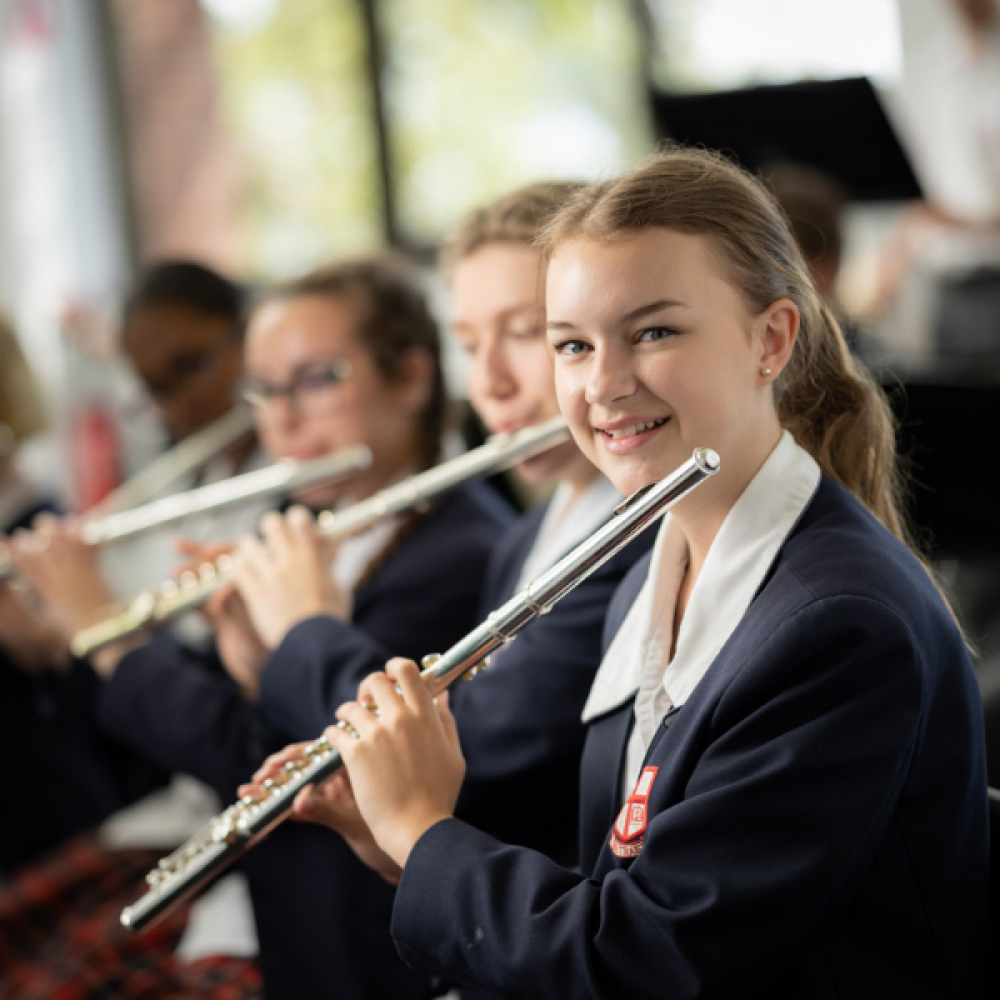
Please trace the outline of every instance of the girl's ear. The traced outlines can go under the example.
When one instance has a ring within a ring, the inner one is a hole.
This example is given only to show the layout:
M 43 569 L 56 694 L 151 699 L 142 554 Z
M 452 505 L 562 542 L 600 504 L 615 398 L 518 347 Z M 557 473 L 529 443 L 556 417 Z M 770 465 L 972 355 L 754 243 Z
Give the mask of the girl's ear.
M 800 320 L 799 312 L 795 304 L 788 299 L 780 299 L 770 305 L 757 320 L 760 350 L 758 360 L 758 375 L 763 384 L 772 382 L 779 376 L 789 359 L 799 330 Z

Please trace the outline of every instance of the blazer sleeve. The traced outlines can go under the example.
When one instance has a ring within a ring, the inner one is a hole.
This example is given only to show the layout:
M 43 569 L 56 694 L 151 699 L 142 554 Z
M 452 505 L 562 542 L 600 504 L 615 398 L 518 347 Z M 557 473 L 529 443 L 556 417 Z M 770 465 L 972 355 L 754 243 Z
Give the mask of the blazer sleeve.
M 269 659 L 261 676 L 260 704 L 270 720 L 297 740 L 315 739 L 332 722 L 338 706 L 356 697 L 359 684 L 369 674 L 383 669 L 388 658 L 401 655 L 419 661 L 426 654 L 442 651 L 466 634 L 474 625 L 491 547 L 499 528 L 495 521 L 478 516 L 448 522 L 446 507 L 409 544 L 396 552 L 371 582 L 369 592 L 358 604 L 354 620 L 346 623 L 329 616 L 317 616 L 293 627 Z
M 423 836 L 409 856 L 397 894 L 391 931 L 404 958 L 453 982 L 479 985 L 508 998 L 672 998 L 736 996 L 780 978 L 793 958 L 815 944 L 851 902 L 889 825 L 919 733 L 924 686 L 918 650 L 906 623 L 882 605 L 858 598 L 838 597 L 812 603 L 785 620 L 749 660 L 717 704 L 711 733 L 678 801 L 650 817 L 643 850 L 629 867 L 618 867 L 604 848 L 605 875 L 582 878 L 527 849 L 507 847 L 454 819 L 438 823 Z
M 106 732 L 134 748 L 147 759 L 169 771 L 177 771 L 193 775 L 213 787 L 224 800 L 232 797 L 238 783 L 246 781 L 267 755 L 287 743 L 252 703 L 246 701 L 228 676 L 211 668 L 210 660 L 194 654 L 167 637 L 158 637 L 123 657 L 113 677 L 103 685 L 98 704 L 99 720 Z

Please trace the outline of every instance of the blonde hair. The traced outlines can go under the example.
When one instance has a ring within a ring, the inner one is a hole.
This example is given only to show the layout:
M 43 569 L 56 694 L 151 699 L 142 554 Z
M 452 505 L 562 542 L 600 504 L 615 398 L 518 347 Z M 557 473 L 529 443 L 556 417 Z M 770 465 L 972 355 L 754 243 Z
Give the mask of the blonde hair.
M 779 420 L 828 475 L 855 495 L 885 527 L 916 552 L 917 548 L 904 508 L 905 480 L 897 458 L 894 422 L 885 394 L 850 352 L 836 318 L 817 294 L 784 213 L 763 185 L 716 153 L 671 146 L 618 179 L 592 185 L 578 192 L 550 222 L 539 239 L 544 258 L 549 258 L 559 244 L 575 237 L 607 241 L 659 227 L 708 239 L 728 279 L 740 293 L 749 313 L 755 317 L 780 298 L 793 301 L 800 315 L 799 334 L 789 362 L 773 386 Z
M 570 197 L 583 190 L 585 185 L 578 182 L 539 182 L 518 189 L 490 204 L 469 213 L 441 250 L 441 268 L 449 278 L 459 263 L 485 245 L 496 243 L 511 243 L 534 247 L 541 230 Z
M 13 444 L 17 444 L 46 429 L 48 423 L 45 405 L 39 385 L 28 363 L 12 326 L 4 317 L 0 315 L 0 424 L 8 429 Z

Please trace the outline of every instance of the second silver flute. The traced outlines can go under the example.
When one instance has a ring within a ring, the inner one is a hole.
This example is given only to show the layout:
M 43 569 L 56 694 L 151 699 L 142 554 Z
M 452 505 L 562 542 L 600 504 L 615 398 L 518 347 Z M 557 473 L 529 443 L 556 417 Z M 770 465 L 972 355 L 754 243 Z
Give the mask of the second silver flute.
M 325 511 L 317 517 L 319 534 L 325 538 L 338 539 L 351 536 L 382 520 L 430 500 L 473 479 L 499 471 L 568 440 L 569 432 L 564 418 L 560 416 L 501 437 L 492 438 L 479 448 L 409 478 L 339 512 Z M 169 581 L 156 590 L 141 593 L 125 608 L 99 623 L 76 634 L 70 646 L 75 656 L 84 657 L 147 626 L 159 626 L 203 604 L 221 586 L 231 580 L 236 566 L 233 556 L 224 555 L 214 563 L 206 563 L 196 572 L 187 570 L 177 582 Z
M 536 580 L 487 617 L 485 621 L 441 656 L 424 657 L 422 678 L 435 696 L 463 675 L 476 672 L 490 654 L 508 642 L 529 622 L 548 611 L 562 598 L 721 466 L 717 454 L 709 449 L 696 449 L 692 458 L 664 480 L 641 489 L 617 508 L 613 517 Z M 296 795 L 304 786 L 324 781 L 343 765 L 340 756 L 323 737 L 308 746 L 301 759 L 287 763 L 279 778 L 264 782 L 262 794 L 245 797 L 227 809 L 147 875 L 148 892 L 121 913 L 121 924 L 136 931 L 145 929 L 195 892 L 289 815 Z
M 344 481 L 368 469 L 373 461 L 370 450 L 366 445 L 358 445 L 315 459 L 301 462 L 286 460 L 249 472 L 197 488 L 165 497 L 140 506 L 84 521 L 80 529 L 80 538 L 87 545 L 102 545 L 123 541 L 154 529 L 159 529 L 191 517 L 228 508 L 250 500 L 258 500 L 289 492 L 306 486 Z M 6 555 L 0 554 L 0 583 L 16 575 L 13 565 Z

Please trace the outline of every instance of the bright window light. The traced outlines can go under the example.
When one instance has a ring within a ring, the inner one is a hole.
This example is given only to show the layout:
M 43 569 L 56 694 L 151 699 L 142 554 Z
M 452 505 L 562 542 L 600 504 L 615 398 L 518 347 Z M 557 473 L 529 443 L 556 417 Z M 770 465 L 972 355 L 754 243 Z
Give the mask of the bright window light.
M 672 89 L 691 90 L 727 89 L 762 83 L 783 83 L 806 79 L 825 79 L 863 75 L 887 82 L 901 76 L 902 60 L 896 0 L 651 0 L 659 38 L 657 74 L 663 84 Z

